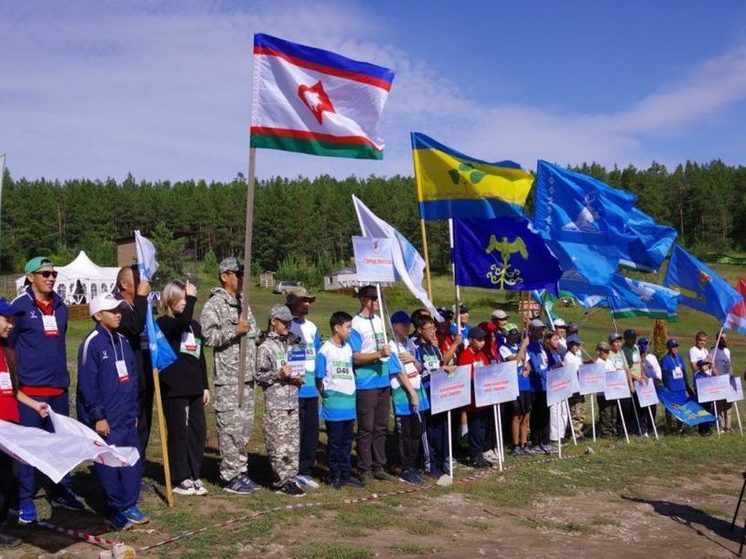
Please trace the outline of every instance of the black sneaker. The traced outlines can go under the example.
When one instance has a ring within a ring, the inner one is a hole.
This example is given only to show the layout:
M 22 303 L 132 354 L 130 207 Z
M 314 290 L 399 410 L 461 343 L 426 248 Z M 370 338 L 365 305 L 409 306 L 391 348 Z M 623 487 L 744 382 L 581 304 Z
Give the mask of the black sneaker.
M 365 487 L 365 483 L 361 480 L 357 478 L 353 477 L 350 477 L 343 482 L 344 484 L 354 488 L 363 488 Z
M 305 491 L 296 483 L 292 480 L 289 480 L 275 491 L 279 493 L 294 497 L 301 497 L 305 495 Z
M 474 458 L 469 458 L 469 465 L 474 468 L 479 469 L 485 469 L 489 468 L 493 465 L 480 455 Z
M 6 533 L 0 531 L 0 548 L 12 548 L 20 546 L 22 543 L 21 539 Z

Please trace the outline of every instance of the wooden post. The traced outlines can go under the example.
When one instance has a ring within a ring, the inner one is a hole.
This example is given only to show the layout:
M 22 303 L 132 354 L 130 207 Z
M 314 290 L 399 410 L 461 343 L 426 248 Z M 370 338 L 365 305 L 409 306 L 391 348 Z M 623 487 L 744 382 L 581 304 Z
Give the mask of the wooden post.
M 163 461 L 166 498 L 168 507 L 172 508 L 174 503 L 173 498 L 167 442 L 167 435 L 161 395 L 159 379 L 159 373 L 157 368 L 153 368 L 154 392 L 154 397 L 156 405 L 156 409 Z
M 248 316 L 249 302 L 249 293 L 251 278 L 252 248 L 253 232 L 255 177 L 256 148 L 250 148 L 249 165 L 247 185 L 246 222 L 244 244 L 244 272 L 242 290 L 241 313 L 241 319 L 245 320 Z M 245 335 L 240 338 L 238 381 L 238 402 L 239 408 L 243 408 L 246 377 L 246 368 L 247 336 Z
M 429 256 L 427 236 L 425 223 L 424 219 L 420 218 L 420 223 L 422 240 L 423 244 L 423 252 L 425 260 L 426 266 L 425 270 L 426 274 L 426 283 L 427 287 L 428 297 L 431 301 L 433 301 Z

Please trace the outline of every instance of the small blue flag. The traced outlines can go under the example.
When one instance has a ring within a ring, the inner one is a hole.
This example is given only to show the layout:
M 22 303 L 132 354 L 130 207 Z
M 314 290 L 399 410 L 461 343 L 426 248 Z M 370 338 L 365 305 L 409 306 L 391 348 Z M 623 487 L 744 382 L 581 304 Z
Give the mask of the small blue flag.
M 162 370 L 174 362 L 177 358 L 168 342 L 154 319 L 153 314 L 152 303 L 149 298 L 146 317 L 146 329 L 152 365 L 155 369 Z
M 689 426 L 694 426 L 702 423 L 713 422 L 717 419 L 714 416 L 703 408 L 692 398 L 685 394 L 674 392 L 665 387 L 659 386 L 656 390 L 660 401 L 672 415 L 684 423 Z
M 676 230 L 671 227 L 661 225 L 657 223 L 649 216 L 637 208 L 633 208 L 628 217 L 625 232 L 633 237 L 626 249 L 622 245 L 619 251 L 620 265 L 633 269 L 650 272 L 656 272 L 668 254 L 676 240 L 677 234 Z
M 680 303 L 705 313 L 716 317 L 721 323 L 725 322 L 730 310 L 744 298 L 720 276 L 707 266 L 676 244 L 672 252 L 664 282 L 664 285 L 681 293 Z
M 557 294 L 557 282 L 562 273 L 559 262 L 544 240 L 526 219 L 517 217 L 504 217 L 495 219 L 466 218 L 453 220 L 454 232 L 454 242 L 453 257 L 457 285 L 509 290 L 525 290 L 544 289 Z

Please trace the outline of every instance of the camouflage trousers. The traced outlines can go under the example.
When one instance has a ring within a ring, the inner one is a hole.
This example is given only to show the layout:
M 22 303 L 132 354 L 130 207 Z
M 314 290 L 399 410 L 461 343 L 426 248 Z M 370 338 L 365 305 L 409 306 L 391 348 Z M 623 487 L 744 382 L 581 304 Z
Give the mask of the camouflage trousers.
M 228 482 L 238 475 L 247 474 L 248 453 L 247 449 L 253 429 L 255 393 L 251 384 L 245 384 L 243 408 L 238 408 L 238 392 L 236 384 L 215 386 L 214 404 L 219 450 L 221 459 L 220 466 L 220 476 L 223 481 Z
M 297 409 L 290 410 L 271 410 L 265 411 L 262 424 L 265 441 L 268 455 L 274 475 L 274 486 L 278 488 L 298 474 L 300 438 L 299 414 Z
M 602 394 L 598 394 L 597 398 L 599 410 L 599 429 L 601 437 L 616 437 L 618 433 L 617 426 L 617 422 L 619 421 L 618 404 L 616 400 L 606 400 Z
M 574 430 L 577 436 L 583 436 L 584 432 L 584 425 L 586 409 L 585 396 L 577 394 L 569 398 L 570 412 L 570 419 Z

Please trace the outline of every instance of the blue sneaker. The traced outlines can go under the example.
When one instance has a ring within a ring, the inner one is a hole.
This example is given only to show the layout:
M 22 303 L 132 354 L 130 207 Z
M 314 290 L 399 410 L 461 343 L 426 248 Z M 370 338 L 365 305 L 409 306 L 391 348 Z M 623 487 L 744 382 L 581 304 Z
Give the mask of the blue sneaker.
M 84 511 L 86 507 L 84 502 L 70 490 L 66 488 L 62 488 L 50 501 L 52 507 L 62 508 L 74 511 Z
M 120 511 L 111 515 L 106 518 L 106 522 L 113 528 L 118 531 L 130 529 L 134 524 L 124 513 Z
M 121 512 L 128 520 L 134 524 L 145 524 L 150 521 L 150 517 L 139 509 L 135 504 L 127 509 Z
M 240 477 L 242 483 L 245 489 L 249 492 L 255 492 L 260 490 L 263 487 L 251 479 L 248 475 L 242 474 Z
M 18 511 L 18 525 L 26 525 L 32 523 L 37 522 L 38 518 L 37 511 L 34 501 L 30 501 Z
M 409 470 L 403 470 L 399 477 L 401 481 L 415 485 L 423 485 L 426 483 L 424 479 L 419 476 L 415 471 Z

